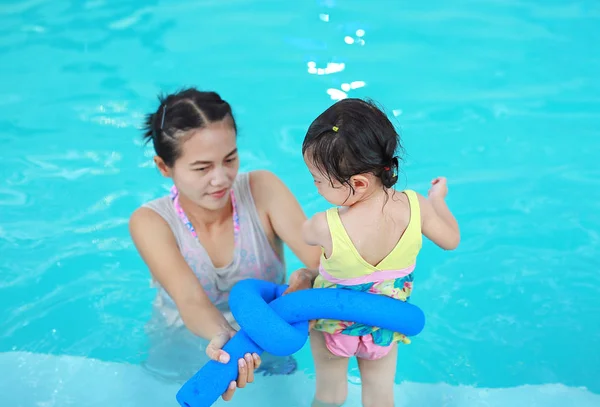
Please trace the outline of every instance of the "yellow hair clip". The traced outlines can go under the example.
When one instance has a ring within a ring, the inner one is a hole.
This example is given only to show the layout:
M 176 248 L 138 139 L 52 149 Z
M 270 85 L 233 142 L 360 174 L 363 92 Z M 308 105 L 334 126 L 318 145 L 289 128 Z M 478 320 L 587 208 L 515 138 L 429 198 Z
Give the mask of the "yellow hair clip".
M 340 129 L 336 126 L 333 126 L 332 130 L 335 132 L 336 132 Z

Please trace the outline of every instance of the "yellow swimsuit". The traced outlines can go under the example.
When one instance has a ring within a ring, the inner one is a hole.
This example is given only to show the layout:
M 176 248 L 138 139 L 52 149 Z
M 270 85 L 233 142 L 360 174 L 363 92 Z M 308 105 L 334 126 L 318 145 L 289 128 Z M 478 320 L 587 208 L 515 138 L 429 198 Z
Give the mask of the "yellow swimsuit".
M 411 190 L 405 190 L 410 206 L 410 221 L 404 233 L 395 247 L 377 266 L 373 266 L 365 261 L 360 255 L 346 232 L 339 216 L 338 208 L 330 208 L 326 213 L 332 239 L 332 252 L 330 257 L 326 258 L 323 250 L 321 257 L 320 272 L 314 283 L 313 288 L 343 288 L 384 295 L 403 301 L 408 301 L 413 287 L 413 276 L 412 272 L 415 266 L 417 256 L 422 246 L 421 219 L 418 198 L 415 192 Z M 394 342 L 410 343 L 409 339 L 401 333 L 345 321 L 320 319 L 316 321 L 315 329 L 331 334 L 343 334 L 353 336 L 362 336 L 371 334 L 373 343 L 380 346 L 388 346 Z

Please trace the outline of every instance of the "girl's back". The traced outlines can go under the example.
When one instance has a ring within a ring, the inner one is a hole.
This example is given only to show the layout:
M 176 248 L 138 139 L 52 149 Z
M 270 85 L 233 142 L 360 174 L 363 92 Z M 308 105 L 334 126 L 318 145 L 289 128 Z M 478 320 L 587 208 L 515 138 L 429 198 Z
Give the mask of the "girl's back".
M 347 234 L 359 255 L 368 263 L 376 267 L 397 247 L 402 243 L 402 238 L 411 220 L 411 210 L 409 200 L 405 193 L 389 189 L 388 200 L 378 198 L 362 202 L 349 207 L 344 207 L 339 210 L 340 218 Z

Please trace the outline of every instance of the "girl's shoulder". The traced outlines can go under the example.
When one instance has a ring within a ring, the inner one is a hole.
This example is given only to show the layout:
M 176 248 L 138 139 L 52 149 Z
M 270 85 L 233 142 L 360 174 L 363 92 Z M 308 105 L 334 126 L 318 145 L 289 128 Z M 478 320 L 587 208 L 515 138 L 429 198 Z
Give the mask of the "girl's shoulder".
M 423 220 L 422 217 L 423 205 L 427 203 L 425 198 L 419 193 L 411 189 L 406 189 L 402 190 L 395 190 L 390 194 L 386 203 L 384 206 L 385 218 L 390 217 L 401 224 L 412 224 L 417 223 L 421 228 Z
M 403 205 L 407 205 L 407 209 L 409 206 L 411 210 L 420 210 L 421 206 L 426 203 L 426 199 L 423 195 L 416 191 L 412 189 L 405 189 L 401 190 L 395 190 L 393 196 L 397 201 Z
M 388 202 L 390 202 L 397 207 L 401 207 L 407 210 L 418 209 L 421 203 L 421 195 L 417 192 L 411 189 L 404 189 L 402 190 L 393 190 L 388 196 Z

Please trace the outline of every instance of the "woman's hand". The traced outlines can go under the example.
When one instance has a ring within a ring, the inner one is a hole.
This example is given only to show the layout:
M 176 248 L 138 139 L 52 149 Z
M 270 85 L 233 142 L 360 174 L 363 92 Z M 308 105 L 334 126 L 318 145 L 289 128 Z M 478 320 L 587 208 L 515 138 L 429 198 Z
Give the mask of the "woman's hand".
M 223 401 L 230 401 L 234 394 L 236 387 L 241 388 L 245 387 L 247 383 L 253 382 L 254 378 L 254 370 L 260 366 L 261 362 L 260 358 L 257 353 L 251 354 L 247 353 L 244 358 L 238 360 L 238 375 L 237 382 L 233 381 L 229 384 L 228 388 L 222 395 Z M 235 333 L 235 331 L 231 330 L 229 331 L 224 331 L 214 336 L 207 346 L 206 353 L 211 359 L 223 363 L 228 363 L 230 358 L 229 354 L 221 349 L 228 342 Z
M 292 273 L 289 280 L 289 286 L 283 294 L 284 295 L 296 291 L 312 288 L 314 281 L 316 277 L 316 272 L 312 272 L 308 269 L 304 268 L 301 268 Z M 309 331 L 315 326 L 316 320 L 310 320 L 309 323 Z

